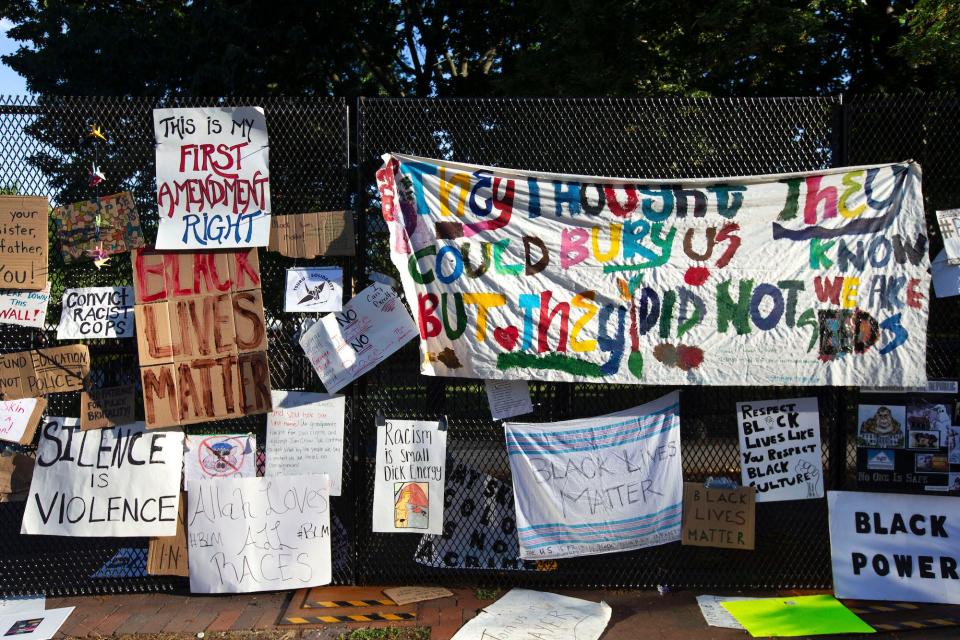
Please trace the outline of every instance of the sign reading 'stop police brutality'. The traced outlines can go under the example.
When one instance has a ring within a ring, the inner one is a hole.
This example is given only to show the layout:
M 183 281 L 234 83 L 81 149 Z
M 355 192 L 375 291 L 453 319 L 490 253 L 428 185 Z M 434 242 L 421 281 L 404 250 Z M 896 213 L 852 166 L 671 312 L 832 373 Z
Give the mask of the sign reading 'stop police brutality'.
M 954 497 L 829 491 L 828 496 L 830 535 L 835 595 L 842 598 L 960 604 L 960 547 L 960 502 Z
M 160 220 L 156 244 L 156 249 L 187 249 L 268 246 L 270 230 L 270 200 L 267 129 L 263 109 L 259 107 L 160 109 L 153 110 L 156 145 L 157 198 Z

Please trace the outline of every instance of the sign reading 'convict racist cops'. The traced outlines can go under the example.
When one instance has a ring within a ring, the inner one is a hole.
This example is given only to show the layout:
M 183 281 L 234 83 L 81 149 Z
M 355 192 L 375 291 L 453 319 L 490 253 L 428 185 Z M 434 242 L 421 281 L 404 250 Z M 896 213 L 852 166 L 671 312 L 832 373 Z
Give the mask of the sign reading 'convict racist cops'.
M 266 332 L 260 283 L 259 263 L 256 248 L 230 251 L 208 252 L 169 252 L 135 251 L 132 256 L 136 299 L 135 315 L 146 421 L 149 428 L 194 423 L 268 412 L 271 407 Z
M 911 385 L 924 384 L 929 278 L 928 241 L 918 165 L 911 162 L 804 173 L 715 179 L 660 181 L 538 173 L 389 154 L 377 175 L 393 262 L 400 274 L 407 303 L 414 309 L 420 336 L 422 374 L 441 376 L 674 385 Z

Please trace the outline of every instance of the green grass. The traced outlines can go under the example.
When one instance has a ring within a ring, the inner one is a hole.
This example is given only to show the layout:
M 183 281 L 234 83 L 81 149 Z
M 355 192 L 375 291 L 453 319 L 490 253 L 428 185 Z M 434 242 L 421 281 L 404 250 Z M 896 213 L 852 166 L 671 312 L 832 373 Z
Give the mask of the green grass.
M 475 590 L 475 595 L 478 600 L 495 600 L 503 593 L 503 589 L 498 587 L 486 588 L 482 587 Z

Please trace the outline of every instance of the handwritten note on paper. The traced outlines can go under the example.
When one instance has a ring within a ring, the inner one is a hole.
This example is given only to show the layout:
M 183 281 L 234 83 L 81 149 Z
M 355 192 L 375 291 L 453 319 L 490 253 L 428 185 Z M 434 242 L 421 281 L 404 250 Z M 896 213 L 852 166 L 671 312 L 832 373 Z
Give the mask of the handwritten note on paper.
M 443 534 L 445 473 L 447 432 L 440 429 L 438 422 L 387 419 L 384 425 L 377 428 L 376 476 L 373 505 L 373 532 L 436 534 Z
M 273 390 L 272 394 L 273 408 L 267 419 L 266 465 L 265 476 L 299 475 L 313 473 L 326 473 L 330 480 L 330 496 L 341 496 L 345 396 L 293 391 Z
M 46 287 L 39 291 L 24 291 L 0 294 L 0 323 L 24 326 L 34 328 L 44 328 L 47 308 L 49 300 L 50 286 L 48 282 Z
M 819 416 L 817 397 L 795 399 L 754 401 L 737 403 L 739 427 L 742 485 L 757 487 L 756 502 L 822 498 L 824 493 Z
M 304 333 L 300 340 L 301 346 L 328 392 L 334 393 L 371 369 L 418 335 L 417 327 L 398 296 L 393 290 L 375 283 L 359 293 L 338 312 L 324 316 Z
M 528 382 L 524 380 L 485 380 L 485 387 L 492 416 L 494 420 L 504 419 L 533 412 L 533 407 L 530 395 Z
M 332 581 L 330 518 L 328 480 L 324 474 L 298 476 L 242 479 L 227 478 L 214 482 L 189 482 L 187 486 L 188 498 L 187 517 L 190 587 L 192 593 L 231 593 L 294 589 L 328 584 Z
M 46 408 L 48 402 L 43 398 L 25 398 L 20 400 L 0 401 L 0 440 L 8 441 L 26 445 L 31 443 L 43 412 Z
M 535 637 L 544 640 L 598 640 L 608 624 L 612 613 L 609 605 L 551 593 L 515 588 L 497 601 L 483 610 L 460 629 L 451 640 L 528 640 Z
M 47 198 L 36 196 L 0 195 L 0 288 L 28 290 L 41 290 L 47 285 L 48 263 L 48 217 L 49 207 Z
M 129 286 L 119 287 L 97 287 L 66 289 L 63 294 L 61 316 L 57 331 L 57 339 L 120 338 L 132 337 L 134 326 L 134 295 L 133 288 Z

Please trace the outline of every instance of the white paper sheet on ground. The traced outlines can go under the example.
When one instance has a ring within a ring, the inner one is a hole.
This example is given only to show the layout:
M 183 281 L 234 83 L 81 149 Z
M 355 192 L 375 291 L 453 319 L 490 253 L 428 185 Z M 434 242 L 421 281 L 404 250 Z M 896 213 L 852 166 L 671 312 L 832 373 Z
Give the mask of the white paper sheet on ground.
M 74 607 L 45 610 L 40 612 L 0 615 L 0 637 L 5 638 L 9 637 L 18 640 L 47 640 L 53 637 L 73 611 Z
M 251 434 L 222 434 L 208 435 L 185 435 L 184 472 L 184 481 L 218 479 L 228 477 L 236 478 L 245 477 L 256 477 L 256 454 L 255 437 Z
M 495 421 L 533 412 L 532 401 L 530 395 L 528 382 L 524 380 L 485 380 L 485 387 L 492 416 Z
M 330 496 L 341 496 L 345 402 L 345 396 L 293 391 L 271 390 L 273 411 L 267 416 L 267 431 L 265 476 L 299 475 L 311 473 L 326 473 L 330 478 Z
M 443 530 L 447 430 L 440 430 L 438 422 L 388 419 L 383 426 L 377 427 L 376 473 L 373 506 L 373 532 L 392 533 L 441 534 Z
M 338 311 L 342 310 L 342 298 L 343 294 L 342 285 L 343 275 L 341 267 L 297 267 L 286 270 L 286 282 L 284 312 L 316 312 L 321 313 Z
M 728 611 L 721 606 L 720 602 L 733 601 L 751 600 L 756 598 L 742 597 L 735 597 L 704 595 L 700 595 L 696 599 L 705 620 L 709 626 L 743 630 L 744 628 Z
M 38 612 L 43 612 L 45 609 L 45 595 L 39 593 L 38 595 L 16 596 L 8 597 L 0 600 L 0 616 Z
M 950 265 L 944 249 L 931 262 L 931 268 L 934 290 L 937 297 L 942 298 L 960 295 L 960 266 Z
M 464 625 L 451 640 L 528 640 L 532 638 L 543 640 L 596 640 L 603 633 L 611 617 L 611 608 L 604 602 L 598 603 L 551 593 L 515 588 Z
M 187 483 L 186 523 L 188 536 L 190 590 L 194 593 L 233 593 L 280 590 L 325 585 L 332 581 L 329 493 L 329 480 L 325 474 L 263 478 L 225 478 L 212 482 L 196 481 Z

